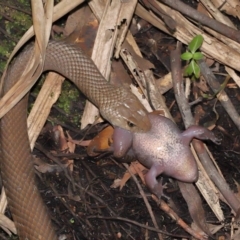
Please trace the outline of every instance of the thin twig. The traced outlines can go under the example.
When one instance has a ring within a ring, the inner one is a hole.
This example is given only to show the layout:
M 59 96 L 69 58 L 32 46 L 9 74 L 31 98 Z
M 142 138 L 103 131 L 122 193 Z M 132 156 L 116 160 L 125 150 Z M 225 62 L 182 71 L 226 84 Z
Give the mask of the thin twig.
M 128 164 L 124 163 L 123 164 L 130 174 L 132 178 L 136 184 L 143 199 L 146 206 L 151 217 L 153 223 L 156 229 L 159 229 L 155 216 L 153 213 L 152 209 L 146 196 L 142 188 L 134 174 L 132 173 L 130 169 Z M 163 239 L 163 237 L 159 232 L 158 237 L 159 235 L 159 239 Z
M 145 225 L 129 219 L 120 217 L 106 217 L 94 215 L 95 216 L 89 216 L 86 218 L 93 218 L 110 220 L 114 220 L 128 222 L 135 225 L 152 231 L 164 234 L 165 235 L 175 237 L 184 238 L 188 238 L 188 236 L 184 235 L 180 235 L 172 234 L 162 230 L 156 229 L 158 228 L 150 227 Z

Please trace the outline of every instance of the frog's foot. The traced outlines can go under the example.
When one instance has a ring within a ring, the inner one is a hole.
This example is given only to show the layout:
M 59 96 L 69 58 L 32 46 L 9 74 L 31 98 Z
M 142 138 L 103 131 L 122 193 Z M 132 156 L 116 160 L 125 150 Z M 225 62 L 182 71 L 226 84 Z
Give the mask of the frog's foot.
M 221 139 L 217 138 L 212 131 L 209 130 L 203 127 L 199 126 L 191 126 L 181 134 L 181 138 L 184 143 L 189 144 L 193 138 L 196 138 L 202 140 L 210 140 L 216 144 L 218 144 L 218 146 L 221 142 Z
M 163 187 L 162 183 L 162 178 L 160 182 L 158 182 L 156 178 L 163 172 L 163 166 L 159 164 L 153 164 L 152 166 L 145 176 L 145 178 L 146 184 L 150 191 L 154 194 L 160 199 L 163 194 L 164 185 Z

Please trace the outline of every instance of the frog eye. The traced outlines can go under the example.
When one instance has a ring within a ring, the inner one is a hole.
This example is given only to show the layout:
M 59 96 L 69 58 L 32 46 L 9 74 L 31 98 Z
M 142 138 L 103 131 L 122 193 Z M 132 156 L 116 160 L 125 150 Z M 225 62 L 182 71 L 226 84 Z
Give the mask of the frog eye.
M 132 128 L 136 125 L 135 124 L 129 121 L 127 121 L 128 126 L 131 128 Z

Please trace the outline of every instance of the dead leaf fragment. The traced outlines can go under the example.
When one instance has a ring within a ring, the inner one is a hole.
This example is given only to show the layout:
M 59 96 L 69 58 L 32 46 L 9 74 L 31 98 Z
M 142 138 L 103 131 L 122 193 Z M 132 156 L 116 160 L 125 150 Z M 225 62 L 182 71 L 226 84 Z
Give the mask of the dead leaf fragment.
M 108 151 L 112 142 L 112 137 L 114 129 L 110 126 L 109 126 L 103 130 L 94 138 L 92 140 L 89 145 L 87 149 L 87 152 L 89 156 L 95 156 L 99 155 L 99 153 L 106 151 Z
M 55 172 L 59 172 L 63 171 L 62 167 L 68 168 L 68 167 L 72 165 L 72 160 L 67 161 L 67 163 L 60 165 L 62 166 L 55 164 L 50 164 L 45 162 L 38 158 L 37 158 L 33 160 L 35 161 L 34 162 L 36 170 L 42 173 L 52 172 L 57 171 Z
M 130 164 L 129 168 L 133 175 L 134 173 L 134 175 L 138 174 L 144 184 L 145 184 L 145 180 L 144 177 L 145 173 L 149 170 L 146 168 L 141 164 L 137 161 L 135 161 Z M 130 173 L 127 171 L 124 175 L 121 180 L 120 187 L 120 191 L 124 187 L 126 183 L 131 177 Z

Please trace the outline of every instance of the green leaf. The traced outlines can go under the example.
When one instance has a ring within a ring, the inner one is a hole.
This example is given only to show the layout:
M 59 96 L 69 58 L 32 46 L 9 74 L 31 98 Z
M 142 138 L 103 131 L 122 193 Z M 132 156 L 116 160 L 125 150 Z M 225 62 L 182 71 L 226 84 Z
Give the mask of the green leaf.
M 184 76 L 191 76 L 193 72 L 193 69 L 191 65 L 190 64 L 185 68 L 184 72 Z
M 200 52 L 196 52 L 194 53 L 192 58 L 197 61 L 198 60 L 204 59 L 203 58 L 203 54 Z
M 189 52 L 185 52 L 181 55 L 181 59 L 184 60 L 188 61 L 189 60 L 193 58 L 193 54 Z
M 196 78 L 199 78 L 200 76 L 200 68 L 196 62 L 197 61 L 192 60 L 189 65 L 191 65 L 191 67 Z
M 188 49 L 193 53 L 195 53 L 197 49 L 199 49 L 201 46 L 203 42 L 203 40 L 204 40 L 202 35 L 197 35 L 197 37 L 196 35 L 190 43 L 189 42 Z

